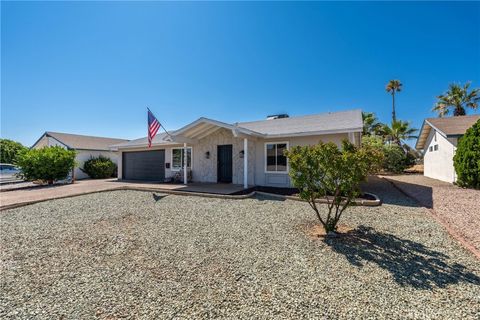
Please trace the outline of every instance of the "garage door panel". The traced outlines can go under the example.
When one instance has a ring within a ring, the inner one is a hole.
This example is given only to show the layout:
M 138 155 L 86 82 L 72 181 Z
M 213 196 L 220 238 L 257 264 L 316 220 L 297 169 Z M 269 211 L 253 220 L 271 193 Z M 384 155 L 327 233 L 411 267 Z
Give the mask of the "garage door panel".
M 127 152 L 123 153 L 123 161 L 122 165 L 123 171 L 123 178 L 127 180 L 141 180 L 160 181 L 164 181 L 165 175 L 165 150 L 153 150 L 155 151 Z

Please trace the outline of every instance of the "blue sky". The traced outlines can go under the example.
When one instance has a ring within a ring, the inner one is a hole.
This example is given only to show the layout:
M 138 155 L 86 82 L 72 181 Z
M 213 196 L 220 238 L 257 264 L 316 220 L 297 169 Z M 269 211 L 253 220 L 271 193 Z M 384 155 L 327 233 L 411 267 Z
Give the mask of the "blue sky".
M 471 81 L 474 87 L 480 87 L 480 2 L 366 3 L 211 3 L 105 2 L 71 3 L 51 2 L 45 3 L 1 2 L 1 136 L 31 145 L 45 130 L 133 139 L 146 135 L 146 106 L 150 108 L 168 129 L 175 129 L 202 116 L 229 122 L 263 119 L 267 114 L 285 112 L 292 116 L 358 108 L 374 112 L 384 121 L 389 121 L 391 114 L 391 97 L 384 88 L 389 79 L 401 79 L 405 88 L 397 97 L 397 117 L 412 121 L 413 125 L 420 128 L 423 118 L 435 115 L 430 111 L 436 96 L 446 90 L 449 83 Z

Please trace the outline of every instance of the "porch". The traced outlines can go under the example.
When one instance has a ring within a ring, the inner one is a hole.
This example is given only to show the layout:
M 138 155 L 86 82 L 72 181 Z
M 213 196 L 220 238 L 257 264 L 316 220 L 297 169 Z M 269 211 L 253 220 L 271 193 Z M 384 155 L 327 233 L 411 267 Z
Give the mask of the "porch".
M 141 187 L 162 190 L 170 190 L 190 192 L 215 194 L 230 195 L 245 190 L 244 186 L 240 184 L 222 183 L 211 183 L 195 182 L 191 182 L 187 184 L 167 183 L 163 183 L 147 181 L 127 180 L 109 180 L 122 186 Z M 247 187 L 253 187 L 252 185 Z

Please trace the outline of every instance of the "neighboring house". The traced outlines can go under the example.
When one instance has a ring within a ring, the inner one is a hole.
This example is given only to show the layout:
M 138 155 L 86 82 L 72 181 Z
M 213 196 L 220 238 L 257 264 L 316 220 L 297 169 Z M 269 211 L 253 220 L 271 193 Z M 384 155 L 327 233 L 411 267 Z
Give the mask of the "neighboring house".
M 456 151 L 458 140 L 474 123 L 480 119 L 480 115 L 472 115 L 470 116 L 460 116 L 440 118 L 429 118 L 424 120 L 416 146 L 416 150 L 422 150 L 424 155 L 424 175 L 436 179 L 452 183 L 456 181 L 456 175 L 453 163 L 453 157 Z
M 110 158 L 113 162 L 117 163 L 117 153 L 109 149 L 110 145 L 127 142 L 129 140 L 121 139 L 109 138 L 89 136 L 72 134 L 52 132 L 45 132 L 35 143 L 31 148 L 41 148 L 47 146 L 60 146 L 77 152 L 76 157 L 76 161 L 77 163 L 74 171 L 75 179 L 81 179 L 88 178 L 88 175 L 79 169 L 83 167 L 83 163 L 91 157 L 97 157 L 101 155 Z
M 333 142 L 340 146 L 344 138 L 359 146 L 363 124 L 361 110 L 343 111 L 296 117 L 289 117 L 285 115 L 269 116 L 267 120 L 230 124 L 202 117 L 178 130 L 157 135 L 153 141 L 151 149 L 147 145 L 147 137 L 112 146 L 112 150 L 118 150 L 119 154 L 119 179 L 134 180 L 165 181 L 180 172 L 184 178 L 188 169 L 192 171 L 192 180 L 196 182 L 227 183 L 250 185 L 285 187 L 291 186 L 288 174 L 288 162 L 283 152 L 293 146 L 317 144 L 320 140 L 327 142 Z M 187 156 L 187 169 L 183 166 L 185 152 Z

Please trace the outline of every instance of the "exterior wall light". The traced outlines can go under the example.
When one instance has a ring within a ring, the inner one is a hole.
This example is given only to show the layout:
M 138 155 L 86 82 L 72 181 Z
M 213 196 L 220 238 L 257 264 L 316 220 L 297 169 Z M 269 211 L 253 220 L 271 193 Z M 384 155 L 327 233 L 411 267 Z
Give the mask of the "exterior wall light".
M 208 150 L 205 154 L 205 158 L 208 159 L 210 158 L 210 153 Z
M 239 152 L 239 156 L 240 158 L 244 158 L 244 154 L 245 154 L 244 150 L 242 150 Z

